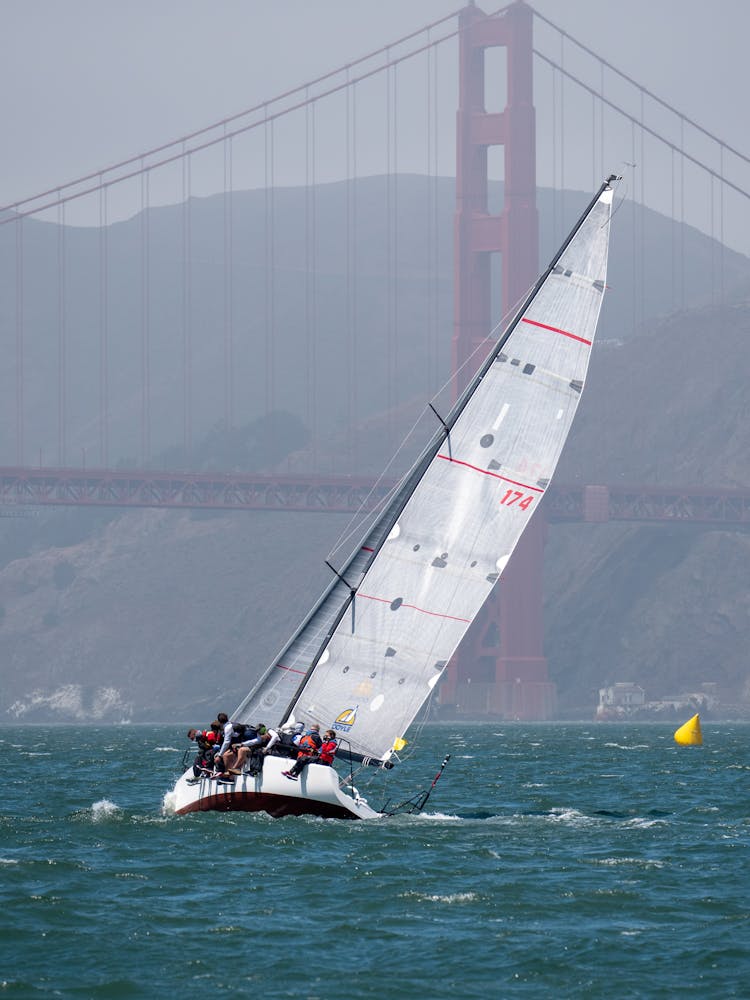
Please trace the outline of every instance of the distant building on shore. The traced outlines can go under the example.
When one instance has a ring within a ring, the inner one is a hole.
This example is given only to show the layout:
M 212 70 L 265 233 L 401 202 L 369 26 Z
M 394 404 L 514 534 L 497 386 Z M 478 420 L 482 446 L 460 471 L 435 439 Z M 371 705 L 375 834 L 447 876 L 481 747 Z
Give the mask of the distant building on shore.
M 599 702 L 597 708 L 596 717 L 602 719 L 626 717 L 645 704 L 645 690 L 639 685 L 629 682 L 616 682 L 615 684 L 599 689 Z
M 640 685 L 630 682 L 617 682 L 612 685 L 599 689 L 599 700 L 595 717 L 597 721 L 614 721 L 628 719 L 656 719 L 679 718 L 687 711 L 707 713 L 718 705 L 716 686 L 713 682 L 702 683 L 700 691 L 671 695 L 652 701 L 646 701 L 646 692 Z

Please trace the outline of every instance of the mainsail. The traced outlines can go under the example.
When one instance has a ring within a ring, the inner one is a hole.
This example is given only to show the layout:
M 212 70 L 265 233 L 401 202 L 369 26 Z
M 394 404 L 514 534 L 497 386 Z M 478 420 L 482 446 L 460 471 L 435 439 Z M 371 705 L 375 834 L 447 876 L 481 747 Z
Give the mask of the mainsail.
M 401 745 L 404 733 L 433 689 L 462 638 L 503 571 L 520 536 L 541 501 L 559 459 L 582 392 L 606 282 L 609 227 L 613 194 L 611 177 L 602 186 L 572 232 L 454 407 L 358 548 L 281 653 L 233 715 L 238 721 L 262 721 L 270 725 L 292 720 L 336 728 L 355 756 L 372 761 L 387 761 Z

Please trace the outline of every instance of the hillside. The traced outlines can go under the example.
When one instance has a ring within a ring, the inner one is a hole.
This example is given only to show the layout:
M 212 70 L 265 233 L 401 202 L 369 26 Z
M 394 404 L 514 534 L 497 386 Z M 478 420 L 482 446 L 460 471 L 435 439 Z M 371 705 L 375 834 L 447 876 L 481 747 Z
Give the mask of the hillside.
M 230 406 L 235 424 L 245 424 L 276 408 L 301 418 L 320 449 L 341 453 L 340 471 L 364 471 L 369 457 L 341 427 L 359 425 L 431 397 L 448 378 L 453 318 L 454 179 L 404 176 L 397 180 L 375 177 L 317 187 L 311 205 L 304 189 L 279 188 L 267 199 L 265 191 L 234 191 L 228 208 L 222 194 L 149 210 L 101 231 L 28 220 L 23 224 L 23 266 L 19 274 L 15 252 L 22 234 L 12 224 L 0 228 L 0 342 L 7 345 L 0 358 L 0 464 L 16 464 L 18 344 L 22 344 L 25 461 L 44 465 L 78 464 L 85 454 L 88 464 L 162 465 L 162 455 L 186 446 L 185 394 L 190 397 L 189 447 L 225 417 Z M 729 301 L 738 301 L 750 285 L 750 262 L 695 230 L 625 201 L 617 204 L 611 252 L 611 282 L 600 324 L 601 340 L 625 340 L 678 309 L 699 308 L 716 300 L 720 284 Z M 555 192 L 539 191 L 540 265 L 545 265 L 589 197 L 579 192 Z M 391 421 L 379 435 L 386 456 L 394 450 L 405 424 Z M 492 203 L 500 205 L 503 185 L 492 184 Z M 398 219 L 386 210 L 398 194 Z M 64 286 L 60 286 L 60 260 L 65 255 Z M 106 413 L 101 398 L 106 366 Z M 59 360 L 64 340 L 64 381 Z

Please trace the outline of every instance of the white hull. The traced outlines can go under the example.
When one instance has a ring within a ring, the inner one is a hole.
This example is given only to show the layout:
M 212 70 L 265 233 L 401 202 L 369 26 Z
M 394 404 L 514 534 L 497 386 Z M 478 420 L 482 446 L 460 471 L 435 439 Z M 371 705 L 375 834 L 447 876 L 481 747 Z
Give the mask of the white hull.
M 289 769 L 294 762 L 290 759 L 269 755 L 265 759 L 261 773 L 257 776 L 239 775 L 229 784 L 205 777 L 195 783 L 191 768 L 179 778 L 173 790 L 165 796 L 164 808 L 181 815 L 196 811 L 263 811 L 276 818 L 291 815 L 314 815 L 327 818 L 364 819 L 378 818 L 381 814 L 371 809 L 364 798 L 343 792 L 339 785 L 339 777 L 333 767 L 311 764 L 305 768 L 297 781 L 286 778 L 281 772 Z

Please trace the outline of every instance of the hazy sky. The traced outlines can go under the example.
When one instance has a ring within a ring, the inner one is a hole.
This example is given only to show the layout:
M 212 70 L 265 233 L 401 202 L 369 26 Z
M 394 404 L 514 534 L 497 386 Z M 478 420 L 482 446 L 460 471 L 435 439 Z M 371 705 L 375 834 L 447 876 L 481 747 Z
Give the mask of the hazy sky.
M 4 136 L 0 181 L 0 201 L 6 204 L 145 150 L 262 101 L 385 44 L 459 7 L 451 0 L 185 0 L 0 0 L 3 52 L 0 62 L 0 99 Z M 535 8 L 603 57 L 741 151 L 750 154 L 744 105 L 750 79 L 746 46 L 750 31 L 750 4 L 744 0 L 630 0 L 626 5 L 604 0 L 535 0 Z M 445 135 L 441 140 L 440 172 L 452 173 L 451 133 L 455 101 L 449 90 L 454 86 L 455 70 L 446 55 L 440 67 L 445 79 Z M 559 58 L 560 43 L 538 27 L 536 40 Z M 537 77 L 537 104 L 541 105 L 549 86 L 541 71 Z M 413 164 L 404 139 L 401 166 L 419 169 L 418 153 Z M 568 68 L 577 65 L 573 47 L 566 43 L 562 55 Z M 626 133 L 621 146 L 606 156 L 630 158 Z M 367 149 L 360 154 L 359 169 L 367 173 Z M 575 129 L 575 113 L 567 112 L 566 128 Z M 589 177 L 565 179 L 587 187 Z M 487 12 L 500 4 L 480 4 Z M 543 162 L 538 180 L 545 183 Z M 745 167 L 743 185 L 750 187 Z

